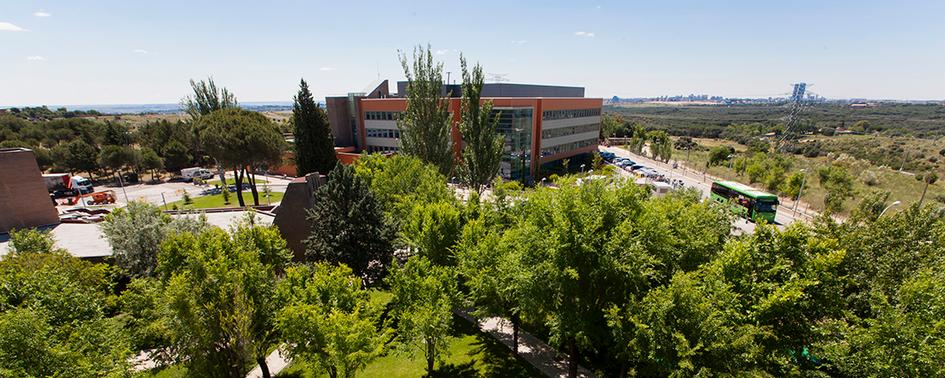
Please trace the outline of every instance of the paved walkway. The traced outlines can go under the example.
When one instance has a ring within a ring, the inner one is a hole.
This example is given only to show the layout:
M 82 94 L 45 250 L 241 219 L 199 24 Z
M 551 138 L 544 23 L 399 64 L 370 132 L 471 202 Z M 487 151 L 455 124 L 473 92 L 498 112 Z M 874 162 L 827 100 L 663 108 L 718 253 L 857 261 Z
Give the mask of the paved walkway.
M 520 329 L 518 350 L 521 357 L 548 377 L 559 378 L 568 376 L 568 368 L 567 364 L 568 356 L 559 352 L 536 337 Z M 511 322 L 503 318 L 495 317 L 477 319 L 465 312 L 457 311 L 458 315 L 473 323 L 477 324 L 482 331 L 487 333 L 511 349 L 512 345 L 512 329 Z M 591 371 L 584 367 L 579 365 L 578 370 L 578 377 L 596 377 Z
M 290 361 L 287 357 L 283 355 L 282 348 L 281 346 L 268 355 L 266 359 L 270 374 L 273 377 L 283 370 L 288 365 Z M 245 378 L 261 378 L 263 377 L 261 369 L 259 365 L 255 365 L 257 366 L 247 374 Z

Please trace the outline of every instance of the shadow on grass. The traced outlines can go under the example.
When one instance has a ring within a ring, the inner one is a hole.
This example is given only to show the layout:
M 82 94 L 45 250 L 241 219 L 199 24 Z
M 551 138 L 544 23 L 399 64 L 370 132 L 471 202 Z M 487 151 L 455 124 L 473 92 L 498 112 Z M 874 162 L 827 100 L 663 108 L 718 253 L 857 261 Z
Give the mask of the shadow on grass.
M 473 370 L 474 375 L 468 376 L 491 377 L 544 377 L 541 372 L 532 366 L 526 361 L 518 357 L 503 343 L 478 329 L 475 325 L 460 317 L 454 317 L 454 335 L 458 337 L 470 335 L 474 336 L 476 340 L 473 344 L 469 354 L 474 360 L 478 360 L 478 367 Z

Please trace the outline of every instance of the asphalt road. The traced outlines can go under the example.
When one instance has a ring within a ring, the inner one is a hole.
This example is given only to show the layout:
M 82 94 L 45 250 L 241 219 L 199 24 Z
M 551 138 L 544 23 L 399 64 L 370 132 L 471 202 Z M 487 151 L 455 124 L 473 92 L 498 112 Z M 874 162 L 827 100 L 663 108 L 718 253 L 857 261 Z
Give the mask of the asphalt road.
M 671 180 L 675 179 L 683 181 L 685 187 L 695 188 L 701 192 L 704 199 L 709 197 L 711 184 L 716 178 L 689 170 L 680 165 L 677 169 L 673 169 L 671 164 L 665 164 L 646 157 L 634 154 L 622 148 L 600 146 L 600 150 L 614 153 L 618 156 L 628 158 L 638 163 L 653 169 Z M 779 206 L 776 214 L 775 223 L 780 228 L 796 221 L 805 221 L 810 219 L 810 215 L 798 210 L 797 217 L 793 216 L 793 209 L 787 206 L 793 206 L 793 203 L 789 202 Z M 732 225 L 742 232 L 749 233 L 754 231 L 755 223 L 739 218 Z M 618 166 L 617 171 L 629 176 L 636 176 Z

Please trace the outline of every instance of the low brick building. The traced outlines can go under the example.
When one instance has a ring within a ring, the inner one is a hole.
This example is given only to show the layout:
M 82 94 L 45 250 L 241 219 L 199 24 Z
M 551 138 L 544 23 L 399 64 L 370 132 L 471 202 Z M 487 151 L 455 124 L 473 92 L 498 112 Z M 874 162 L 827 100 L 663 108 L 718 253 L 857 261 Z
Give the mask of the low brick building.
M 58 213 L 50 198 L 34 154 L 32 150 L 21 148 L 5 148 L 0 150 L 0 233 L 6 233 L 13 229 L 28 228 L 49 225 L 54 225 L 60 223 Z

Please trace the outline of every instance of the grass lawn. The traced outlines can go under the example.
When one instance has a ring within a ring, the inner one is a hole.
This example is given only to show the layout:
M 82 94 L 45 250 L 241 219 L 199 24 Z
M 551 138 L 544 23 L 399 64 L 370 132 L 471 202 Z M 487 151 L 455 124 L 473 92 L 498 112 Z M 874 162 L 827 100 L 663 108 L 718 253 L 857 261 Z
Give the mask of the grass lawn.
M 217 179 L 216 180 L 212 180 L 207 182 L 207 184 L 211 186 L 211 187 L 215 185 L 220 185 L 220 181 L 221 180 Z M 235 185 L 236 183 L 235 178 L 229 177 L 226 180 L 227 185 Z M 269 182 L 266 180 L 257 178 L 256 181 L 257 185 L 267 183 Z M 247 185 L 248 180 L 244 178 L 243 185 Z
M 526 362 L 515 357 L 509 349 L 489 335 L 480 332 L 474 325 L 459 317 L 454 317 L 454 338 L 450 341 L 449 354 L 444 357 L 444 362 L 435 364 L 434 377 L 542 377 L 541 373 Z M 392 351 L 375 360 L 363 370 L 357 373 L 358 378 L 383 378 L 416 377 L 424 376 L 426 365 L 422 353 L 412 359 L 396 351 Z M 327 377 L 326 373 L 318 371 L 316 367 L 303 361 L 294 361 L 276 377 L 289 378 L 304 378 Z
M 230 204 L 224 204 L 223 196 L 222 194 L 203 196 L 196 196 L 192 197 L 193 204 L 185 206 L 183 200 L 168 203 L 168 209 L 173 209 L 175 205 L 179 209 L 199 209 L 229 207 L 238 207 L 238 202 L 236 193 L 230 193 Z M 269 203 L 278 203 L 283 197 L 284 193 L 280 192 L 271 192 L 268 201 L 262 192 L 259 192 L 260 205 L 265 205 Z M 244 191 L 244 200 L 248 205 L 252 205 L 252 194 L 248 191 Z
M 135 378 L 179 378 L 188 377 L 188 372 L 186 368 L 180 366 L 172 365 L 167 367 L 157 368 L 150 370 L 140 372 L 132 375 Z

